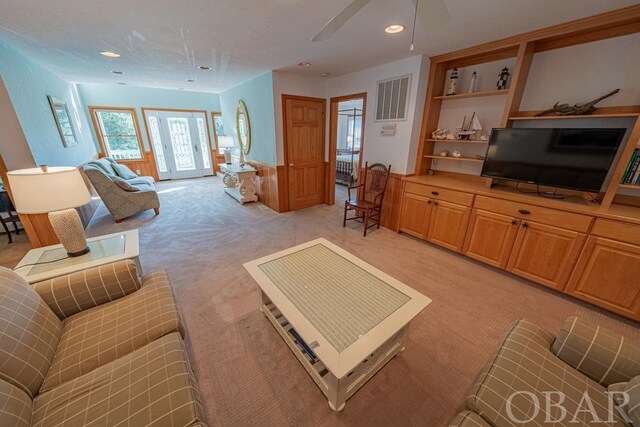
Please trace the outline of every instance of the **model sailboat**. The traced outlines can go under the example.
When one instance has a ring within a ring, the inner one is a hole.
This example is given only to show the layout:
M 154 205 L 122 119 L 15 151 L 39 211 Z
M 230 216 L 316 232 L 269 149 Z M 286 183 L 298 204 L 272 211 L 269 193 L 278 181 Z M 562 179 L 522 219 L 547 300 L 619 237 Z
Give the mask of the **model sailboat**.
M 458 139 L 463 140 L 469 140 L 472 135 L 482 130 L 483 129 L 479 120 L 475 112 L 474 112 L 471 118 L 467 124 L 466 116 L 465 116 L 457 132 Z

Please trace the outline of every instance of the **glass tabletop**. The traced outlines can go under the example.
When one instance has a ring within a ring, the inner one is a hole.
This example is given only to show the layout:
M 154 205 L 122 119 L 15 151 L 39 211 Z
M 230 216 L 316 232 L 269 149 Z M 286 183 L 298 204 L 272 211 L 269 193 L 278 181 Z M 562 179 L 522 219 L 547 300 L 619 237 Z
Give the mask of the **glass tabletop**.
M 410 297 L 322 244 L 318 244 L 260 265 L 259 267 L 279 289 L 337 351 L 341 352 L 409 301 Z
M 87 254 L 76 257 L 67 257 L 66 251 L 63 247 L 46 250 L 41 254 L 26 276 L 31 276 L 75 265 L 103 259 L 110 257 L 124 254 L 126 241 L 126 236 L 123 234 L 107 238 L 90 241 L 87 243 L 91 251 Z

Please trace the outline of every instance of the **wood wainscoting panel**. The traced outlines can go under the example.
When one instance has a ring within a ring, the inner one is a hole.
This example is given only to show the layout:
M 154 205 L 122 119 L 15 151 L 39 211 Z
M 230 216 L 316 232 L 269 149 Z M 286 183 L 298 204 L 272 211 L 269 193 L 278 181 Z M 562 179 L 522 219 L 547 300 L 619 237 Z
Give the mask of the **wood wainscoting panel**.
M 245 162 L 253 167 L 257 170 L 256 176 L 256 184 L 259 201 L 275 211 L 280 212 L 279 208 L 278 191 L 279 182 L 278 177 L 278 169 L 283 167 L 252 160 L 245 159 Z

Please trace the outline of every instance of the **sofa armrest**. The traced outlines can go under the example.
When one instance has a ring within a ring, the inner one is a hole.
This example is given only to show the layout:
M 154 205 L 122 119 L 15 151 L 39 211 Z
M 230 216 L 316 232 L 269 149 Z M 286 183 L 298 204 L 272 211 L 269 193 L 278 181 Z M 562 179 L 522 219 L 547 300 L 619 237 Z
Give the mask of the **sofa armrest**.
M 629 340 L 621 335 L 580 319 L 574 316 L 569 318 L 565 321 L 552 346 L 553 353 L 562 360 L 585 375 L 605 386 L 615 383 L 628 381 L 632 378 L 640 374 L 640 343 Z
M 33 284 L 36 291 L 45 302 L 60 319 L 64 319 L 81 311 L 115 300 L 140 289 L 141 285 L 137 272 L 135 264 L 132 260 L 125 260 L 84 270 Z
M 492 427 L 481 416 L 471 411 L 466 410 L 457 414 L 455 418 L 450 422 L 449 427 Z

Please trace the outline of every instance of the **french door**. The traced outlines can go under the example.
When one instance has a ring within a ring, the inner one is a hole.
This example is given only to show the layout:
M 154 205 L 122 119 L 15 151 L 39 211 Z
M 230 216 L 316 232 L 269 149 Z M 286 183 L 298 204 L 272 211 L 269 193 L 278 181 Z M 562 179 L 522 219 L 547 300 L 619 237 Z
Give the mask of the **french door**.
M 213 175 L 213 171 L 206 113 L 200 112 L 160 111 L 146 110 L 145 115 L 158 171 L 159 180 L 193 178 Z

